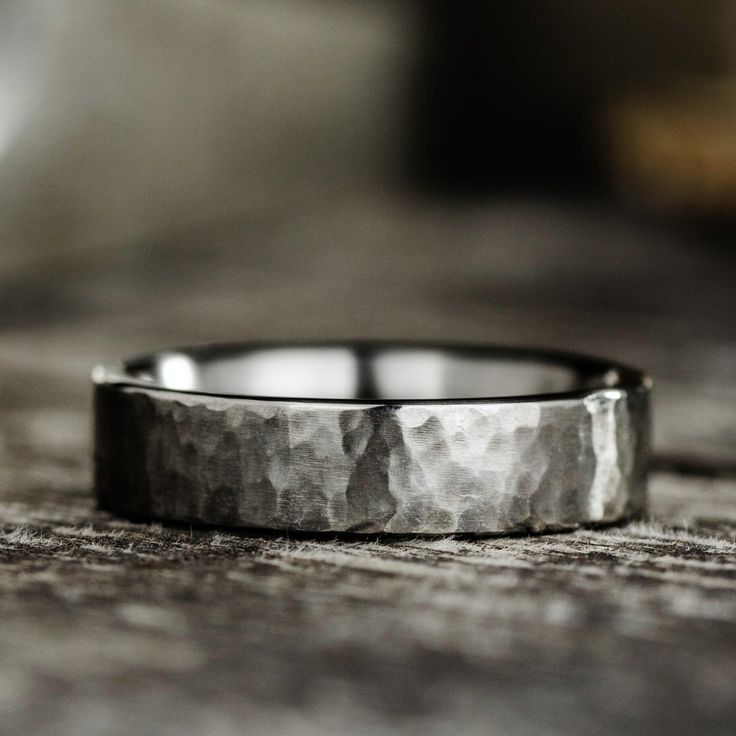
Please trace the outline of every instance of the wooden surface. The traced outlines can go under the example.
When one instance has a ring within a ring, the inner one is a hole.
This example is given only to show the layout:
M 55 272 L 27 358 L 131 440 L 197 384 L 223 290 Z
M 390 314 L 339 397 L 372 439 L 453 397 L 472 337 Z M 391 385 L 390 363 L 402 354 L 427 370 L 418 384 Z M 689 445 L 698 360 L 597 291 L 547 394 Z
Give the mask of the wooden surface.
M 305 215 L 278 216 L 124 248 L 105 243 L 93 251 L 59 254 L 0 275 L 0 721 L 10 734 L 555 734 L 731 734 L 736 717 L 736 300 L 732 252 L 707 247 L 694 237 L 596 206 L 513 201 L 451 206 L 396 199 L 354 198 Z M 363 336 L 488 341 L 588 350 L 647 367 L 656 379 L 656 442 L 650 518 L 619 527 L 566 534 L 505 538 L 368 539 L 252 534 L 131 523 L 96 511 L 90 488 L 88 371 L 94 362 L 158 346 L 229 339 Z

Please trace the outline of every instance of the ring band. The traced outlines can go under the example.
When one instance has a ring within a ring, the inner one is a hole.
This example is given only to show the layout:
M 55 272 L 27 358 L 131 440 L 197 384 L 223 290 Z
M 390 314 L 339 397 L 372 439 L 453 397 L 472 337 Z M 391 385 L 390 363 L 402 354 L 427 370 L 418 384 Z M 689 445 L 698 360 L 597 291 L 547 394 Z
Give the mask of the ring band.
M 504 348 L 371 343 L 302 345 L 240 344 L 164 351 L 95 370 L 95 487 L 100 508 L 128 516 L 229 526 L 287 530 L 421 534 L 483 534 L 572 529 L 584 524 L 613 522 L 644 513 L 650 426 L 650 381 L 641 371 L 606 361 L 564 353 Z

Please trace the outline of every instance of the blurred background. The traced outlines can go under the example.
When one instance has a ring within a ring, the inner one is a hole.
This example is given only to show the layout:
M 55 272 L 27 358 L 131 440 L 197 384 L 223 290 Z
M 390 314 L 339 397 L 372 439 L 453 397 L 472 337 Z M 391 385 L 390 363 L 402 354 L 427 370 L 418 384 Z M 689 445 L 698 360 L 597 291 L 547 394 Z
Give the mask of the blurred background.
M 168 344 L 263 338 L 387 337 L 534 344 L 600 353 L 648 367 L 658 382 L 657 449 L 668 462 L 713 467 L 733 464 L 736 444 L 736 297 L 733 242 L 736 218 L 736 6 L 727 0 L 528 0 L 454 3 L 341 0 L 4 0 L 0 6 L 0 363 L 6 378 L 6 403 L 32 387 L 42 403 L 50 380 L 68 380 L 69 401 L 86 400 L 88 369 L 95 361 Z

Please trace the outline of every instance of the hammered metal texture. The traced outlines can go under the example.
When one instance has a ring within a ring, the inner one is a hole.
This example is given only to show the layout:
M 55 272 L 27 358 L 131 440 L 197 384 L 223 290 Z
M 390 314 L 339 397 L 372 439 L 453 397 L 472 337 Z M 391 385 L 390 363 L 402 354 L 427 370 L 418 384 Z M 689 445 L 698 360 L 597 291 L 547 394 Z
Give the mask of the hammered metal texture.
M 100 507 L 124 514 L 231 526 L 316 531 L 382 532 L 411 534 L 496 533 L 576 528 L 579 524 L 609 522 L 644 512 L 649 424 L 649 394 L 646 389 L 593 391 L 585 398 L 561 398 L 542 401 L 437 403 L 400 405 L 297 402 L 224 398 L 102 383 L 96 386 L 95 482 Z

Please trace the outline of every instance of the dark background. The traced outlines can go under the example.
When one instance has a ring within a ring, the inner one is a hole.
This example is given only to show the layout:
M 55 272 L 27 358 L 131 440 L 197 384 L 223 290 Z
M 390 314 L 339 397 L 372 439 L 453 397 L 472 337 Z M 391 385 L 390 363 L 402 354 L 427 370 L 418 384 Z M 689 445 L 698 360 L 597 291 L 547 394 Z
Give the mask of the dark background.
M 689 113 L 687 100 L 677 101 L 677 95 L 708 95 L 708 82 L 727 81 L 732 64 L 726 4 L 709 2 L 555 2 L 525 0 L 515 3 L 426 4 L 429 42 L 418 79 L 421 92 L 417 127 L 424 131 L 418 162 L 434 181 L 452 184 L 463 190 L 541 190 L 608 193 L 618 184 L 612 164 L 623 135 L 644 135 L 643 130 L 623 131 L 615 116 L 639 102 L 642 128 L 647 114 L 657 115 L 658 102 L 674 100 L 676 109 L 659 124 L 674 127 Z M 727 98 L 712 100 L 711 116 L 718 117 Z M 704 128 L 711 122 L 705 112 L 693 132 L 706 136 Z

